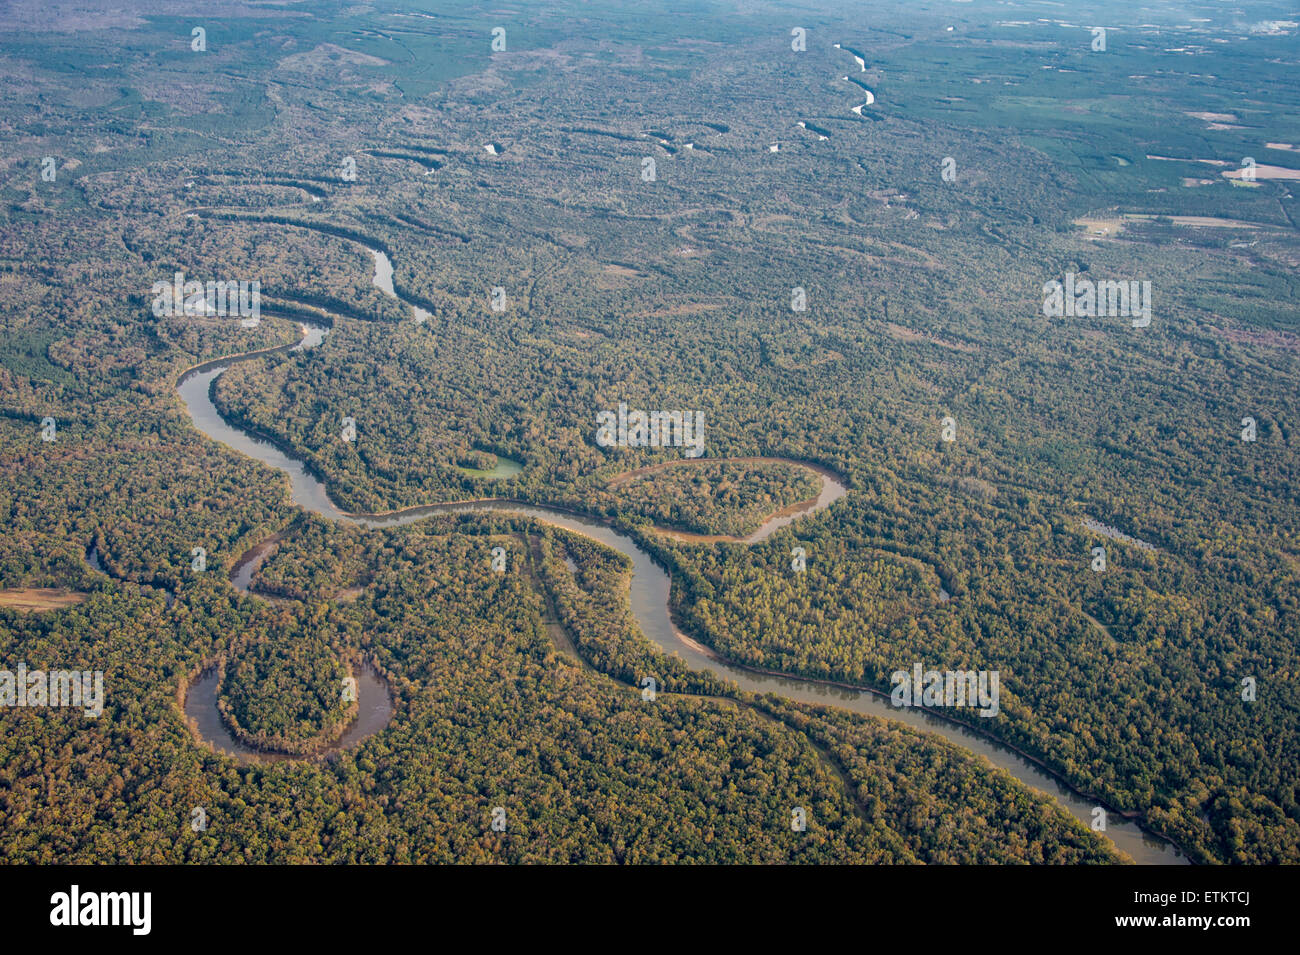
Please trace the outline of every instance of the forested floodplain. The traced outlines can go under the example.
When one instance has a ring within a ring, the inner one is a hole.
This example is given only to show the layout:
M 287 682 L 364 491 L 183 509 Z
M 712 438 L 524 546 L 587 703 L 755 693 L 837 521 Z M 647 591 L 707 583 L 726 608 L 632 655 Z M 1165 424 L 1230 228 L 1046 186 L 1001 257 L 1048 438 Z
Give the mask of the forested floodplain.
M 490 48 L 500 11 L 431 2 L 437 25 L 388 9 L 303 5 L 214 18 L 201 53 L 175 18 L 124 18 L 87 32 L 58 12 L 39 25 L 0 18 L 0 46 L 16 78 L 0 99 L 8 146 L 0 175 L 0 666 L 103 672 L 104 713 L 0 706 L 0 858 L 13 862 L 1120 862 L 1125 855 L 1052 799 L 936 735 L 846 709 L 751 692 L 666 652 L 644 632 L 627 556 L 534 513 L 430 511 L 394 527 L 356 517 L 490 498 L 585 516 L 616 528 L 672 575 L 671 608 L 686 640 L 742 667 L 883 692 L 913 663 L 1000 674 L 998 716 L 944 712 L 1204 863 L 1300 862 L 1300 519 L 1296 435 L 1300 349 L 1295 200 L 1287 178 L 1218 173 L 1297 162 L 1276 144 L 1300 142 L 1293 39 L 1147 13 L 1098 54 L 1086 30 L 1047 20 L 1008 22 L 992 3 L 899 10 L 836 4 L 799 24 L 780 11 L 625 17 L 614 3 L 577 4 L 506 18 L 507 49 Z M 330 514 L 297 505 L 286 474 L 201 433 L 176 385 L 189 368 L 205 369 L 221 419 L 276 446 L 328 489 Z M 1112 314 L 1045 315 L 1044 288 L 1069 276 L 1152 283 L 1150 325 Z M 622 406 L 703 414 L 701 457 L 682 447 L 604 446 L 597 414 Z M 191 281 L 259 281 L 260 318 L 155 311 L 153 288 L 179 273 Z M 214 711 L 239 744 L 278 758 L 242 761 L 206 743 L 185 716 L 185 688 L 216 667 Z M 356 677 L 372 670 L 387 688 L 390 717 L 357 739 Z M 392 265 L 391 284 L 376 281 L 376 250 Z

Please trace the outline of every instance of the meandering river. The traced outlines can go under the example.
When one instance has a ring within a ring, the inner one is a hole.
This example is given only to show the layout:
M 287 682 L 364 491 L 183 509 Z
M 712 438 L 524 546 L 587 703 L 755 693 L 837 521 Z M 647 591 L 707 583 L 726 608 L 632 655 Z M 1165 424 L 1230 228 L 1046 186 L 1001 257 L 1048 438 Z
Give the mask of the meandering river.
M 289 475 L 294 503 L 325 518 L 352 523 L 367 528 L 384 528 L 412 523 L 439 514 L 502 512 L 530 518 L 588 536 L 625 555 L 631 562 L 630 607 L 643 634 L 665 652 L 679 654 L 693 669 L 710 671 L 753 693 L 774 693 L 801 702 L 835 706 L 934 733 L 988 761 L 1030 787 L 1050 795 L 1085 825 L 1091 825 L 1098 802 L 1075 792 L 1026 755 L 932 711 L 892 707 L 886 694 L 818 680 L 794 678 L 759 672 L 726 661 L 685 634 L 674 623 L 670 609 L 670 576 L 632 539 L 597 520 L 550 508 L 506 500 L 435 504 L 379 515 L 351 514 L 334 505 L 326 489 L 300 459 L 227 423 L 209 397 L 214 380 L 231 364 L 259 354 L 212 361 L 192 369 L 180 378 L 177 389 L 196 427 L 207 436 Z M 218 749 L 250 758 L 278 758 L 249 751 L 231 737 L 216 711 L 216 671 L 199 678 L 186 696 L 186 712 L 195 720 L 204 739 Z M 1104 835 L 1140 864 L 1179 864 L 1187 861 L 1178 848 L 1146 832 L 1116 811 L 1109 811 Z M 373 724 L 359 718 L 339 745 L 345 749 L 386 725 L 392 711 L 387 689 L 372 673 L 373 684 L 357 674 L 362 717 L 372 710 L 377 716 Z M 828 506 L 847 492 L 839 478 L 823 469 L 815 469 L 823 484 L 816 503 L 775 514 L 749 538 L 759 541 L 783 525 Z M 322 342 L 326 330 L 305 325 L 303 341 L 282 351 L 312 348 Z M 388 701 L 388 713 L 378 722 L 382 701 Z

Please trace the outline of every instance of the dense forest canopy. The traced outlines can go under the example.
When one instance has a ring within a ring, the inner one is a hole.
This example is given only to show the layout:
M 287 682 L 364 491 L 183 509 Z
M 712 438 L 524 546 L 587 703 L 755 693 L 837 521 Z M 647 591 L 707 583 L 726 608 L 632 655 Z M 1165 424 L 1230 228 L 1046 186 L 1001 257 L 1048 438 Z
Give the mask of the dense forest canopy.
M 737 664 L 884 691 L 913 662 L 1000 673 L 999 717 L 951 713 L 1205 862 L 1300 862 L 1300 510 L 1297 499 L 1300 347 L 1296 202 L 1300 117 L 1294 34 L 1178 13 L 1100 4 L 1109 46 L 1097 52 L 1089 29 L 1047 19 L 1012 20 L 1000 4 L 830 5 L 816 12 L 724 4 L 633 16 L 614 1 L 504 10 L 434 1 L 356 7 L 317 1 L 289 6 L 252 4 L 204 17 L 206 48 L 193 49 L 191 10 L 85 19 L 61 6 L 40 22 L 0 10 L 0 125 L 0 592 L 42 591 L 0 602 L 0 665 L 103 671 L 103 717 L 0 705 L 0 858 L 6 861 L 275 862 L 490 861 L 1117 862 L 1116 847 L 1046 797 L 943 739 L 857 713 L 749 693 L 664 653 L 637 628 L 625 558 L 588 538 L 516 516 L 460 514 L 382 530 L 326 519 L 293 505 L 286 476 L 199 433 L 176 389 L 187 368 L 261 349 L 216 377 L 211 399 L 225 420 L 294 454 L 346 512 L 373 513 L 465 499 L 509 498 L 614 521 L 673 574 L 672 608 L 688 637 Z M 621 406 L 702 413 L 703 452 L 598 443 L 597 414 Z M 1070 277 L 1151 283 L 1151 317 L 1044 314 L 1044 285 Z M 153 287 L 174 277 L 260 282 L 261 319 L 155 310 Z M 180 705 L 194 675 L 217 664 L 224 724 L 248 745 L 298 758 L 246 765 L 204 746 Z M 355 747 L 327 753 L 357 711 L 339 688 L 364 665 L 381 674 L 393 697 L 392 721 Z M 741 541 L 775 513 L 817 497 L 820 471 L 836 474 L 848 493 L 757 541 Z M 274 538 L 246 589 L 231 581 L 241 557 Z M 329 328 L 321 343 L 294 351 L 302 322 Z

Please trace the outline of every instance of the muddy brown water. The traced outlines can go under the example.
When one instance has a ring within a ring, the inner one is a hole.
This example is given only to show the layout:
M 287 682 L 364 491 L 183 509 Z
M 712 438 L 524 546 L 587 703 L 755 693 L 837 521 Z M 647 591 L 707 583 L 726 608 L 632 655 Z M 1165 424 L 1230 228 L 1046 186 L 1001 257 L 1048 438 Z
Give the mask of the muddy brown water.
M 323 517 L 373 529 L 405 525 L 438 515 L 497 512 L 526 517 L 587 536 L 627 556 L 633 565 L 629 596 L 632 613 L 643 634 L 666 653 L 676 654 L 694 669 L 712 672 L 751 693 L 774 693 L 799 702 L 832 706 L 897 722 L 941 737 L 1050 797 L 1087 826 L 1092 824 L 1098 800 L 1081 795 L 1027 755 L 931 710 L 893 707 L 885 693 L 830 682 L 759 672 L 724 660 L 680 631 L 673 620 L 669 600 L 671 581 L 668 572 L 630 538 L 598 520 L 547 507 L 505 500 L 433 504 L 380 515 L 350 514 L 335 506 L 322 482 L 295 456 L 226 422 L 211 401 L 210 390 L 217 377 L 239 358 L 209 362 L 192 369 L 178 381 L 179 393 L 196 427 L 208 437 L 288 474 L 295 504 Z M 1179 849 L 1115 811 L 1109 811 L 1104 837 L 1141 864 L 1184 864 L 1187 860 Z M 216 672 L 195 682 L 186 698 L 186 711 L 195 721 L 204 740 L 218 749 L 238 754 L 241 745 L 230 736 L 216 711 Z M 346 750 L 381 729 L 391 715 L 391 700 L 381 679 L 367 692 L 358 673 L 359 702 L 377 710 L 374 721 L 359 719 L 337 748 Z M 752 536 L 758 541 L 794 520 L 815 513 L 847 493 L 842 480 L 818 468 L 824 487 L 815 504 L 796 513 L 775 515 Z M 304 340 L 286 351 L 314 347 L 324 338 L 325 330 L 304 325 Z M 379 720 L 379 696 L 389 701 L 388 715 Z M 291 758 L 257 753 L 245 748 L 244 758 Z

